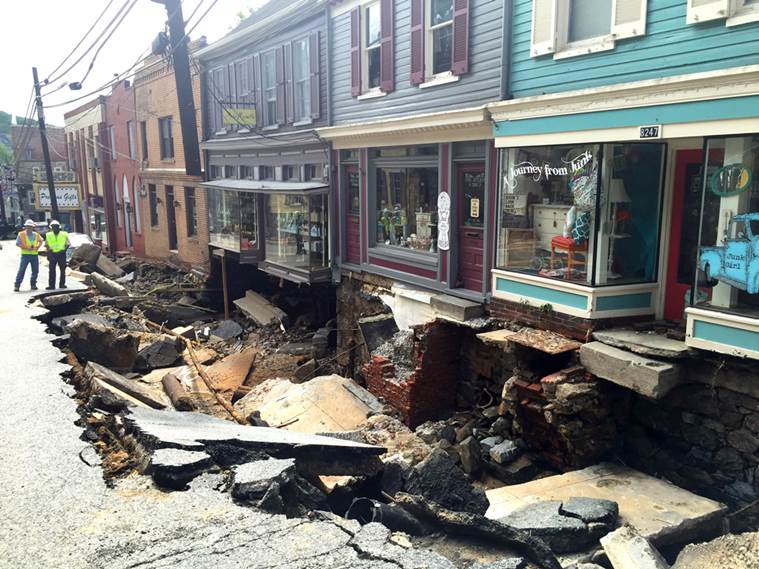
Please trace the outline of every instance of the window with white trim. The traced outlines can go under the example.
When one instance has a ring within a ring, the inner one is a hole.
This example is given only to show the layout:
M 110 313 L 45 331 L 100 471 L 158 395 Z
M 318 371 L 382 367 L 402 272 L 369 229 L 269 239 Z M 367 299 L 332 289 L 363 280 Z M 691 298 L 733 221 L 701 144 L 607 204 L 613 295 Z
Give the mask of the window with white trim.
M 427 60 L 425 65 L 428 72 L 428 78 L 450 73 L 452 68 L 453 40 L 453 0 L 428 0 L 426 28 L 426 40 L 425 51 Z
M 614 49 L 616 40 L 646 35 L 647 0 L 533 0 L 531 47 L 531 57 L 537 57 L 550 54 L 557 59 Z
M 311 117 L 311 84 L 310 61 L 310 42 L 308 37 L 294 41 L 292 46 L 293 68 L 294 114 L 295 121 L 305 120 Z
M 264 110 L 265 126 L 272 126 L 277 124 L 277 100 L 276 51 L 272 50 L 262 55 L 262 72 L 263 92 Z
M 380 49 L 381 39 L 381 7 L 379 2 L 375 2 L 364 7 L 364 16 L 363 20 L 364 24 L 362 31 L 362 92 L 365 93 L 374 90 L 379 90 L 380 85 L 381 53 Z
M 759 21 L 759 0 L 687 0 L 687 24 L 697 24 L 714 20 L 725 19 L 726 26 L 730 27 L 744 24 L 752 22 Z

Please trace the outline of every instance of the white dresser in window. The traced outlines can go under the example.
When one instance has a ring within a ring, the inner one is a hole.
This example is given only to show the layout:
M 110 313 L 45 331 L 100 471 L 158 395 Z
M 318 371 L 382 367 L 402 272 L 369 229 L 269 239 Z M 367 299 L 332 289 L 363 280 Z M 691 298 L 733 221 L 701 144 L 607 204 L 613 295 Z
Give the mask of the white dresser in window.
M 530 215 L 535 234 L 536 246 L 541 249 L 550 250 L 550 244 L 553 237 L 563 235 L 564 224 L 567 212 L 573 206 L 567 205 L 556 205 L 532 204 L 530 207 Z

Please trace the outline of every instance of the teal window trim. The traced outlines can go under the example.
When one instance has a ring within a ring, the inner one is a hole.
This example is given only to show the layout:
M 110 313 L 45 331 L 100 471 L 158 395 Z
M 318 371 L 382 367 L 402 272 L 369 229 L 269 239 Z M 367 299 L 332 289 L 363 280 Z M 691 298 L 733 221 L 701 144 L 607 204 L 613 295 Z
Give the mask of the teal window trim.
M 588 297 L 583 295 L 554 289 L 542 286 L 515 281 L 502 277 L 496 277 L 496 290 L 548 303 L 561 305 L 581 310 L 588 310 Z
M 752 331 L 695 319 L 693 323 L 693 337 L 697 339 L 711 342 L 736 348 L 740 348 L 754 352 L 759 352 L 759 332 Z
M 756 117 L 759 106 L 759 95 L 750 96 L 641 107 L 626 109 L 620 109 L 518 120 L 497 122 L 494 127 L 494 136 L 516 136 L 603 129 L 658 124 L 666 124 L 735 119 Z

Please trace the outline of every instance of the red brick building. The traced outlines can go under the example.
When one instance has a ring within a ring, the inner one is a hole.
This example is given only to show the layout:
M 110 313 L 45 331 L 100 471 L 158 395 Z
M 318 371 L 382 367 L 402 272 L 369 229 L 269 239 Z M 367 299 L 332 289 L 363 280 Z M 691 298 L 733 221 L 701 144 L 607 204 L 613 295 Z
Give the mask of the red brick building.
M 115 242 L 112 249 L 116 252 L 128 252 L 141 257 L 145 256 L 144 227 L 142 211 L 143 193 L 141 189 L 140 171 L 137 150 L 137 128 L 134 92 L 131 82 L 124 80 L 115 85 L 107 99 L 105 119 L 108 137 L 107 145 L 109 149 L 107 158 L 110 160 L 111 180 L 113 191 L 113 206 L 115 214 Z

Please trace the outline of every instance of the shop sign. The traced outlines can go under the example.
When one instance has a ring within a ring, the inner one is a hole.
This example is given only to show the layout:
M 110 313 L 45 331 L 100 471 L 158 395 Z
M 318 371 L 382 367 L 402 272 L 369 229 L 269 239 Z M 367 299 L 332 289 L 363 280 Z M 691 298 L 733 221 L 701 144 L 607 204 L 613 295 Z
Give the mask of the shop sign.
M 726 238 L 722 246 L 716 246 L 700 247 L 699 266 L 701 270 L 705 272 L 708 279 L 716 279 L 751 294 L 759 294 L 759 235 L 754 235 L 751 223 L 759 221 L 759 213 L 736 214 L 730 221 L 727 234 L 736 236 Z
M 479 198 L 472 198 L 470 201 L 470 213 L 469 217 L 474 218 L 479 218 L 480 214 L 480 202 Z
M 740 194 L 745 191 L 750 187 L 752 180 L 752 173 L 750 169 L 743 164 L 737 163 L 724 166 L 712 174 L 709 184 L 710 190 L 713 194 L 722 197 L 728 197 Z
M 562 176 L 568 176 L 587 166 L 594 158 L 592 152 L 588 150 L 569 160 L 562 159 L 560 165 L 542 164 L 537 164 L 527 161 L 517 164 L 510 169 L 510 175 L 504 181 L 512 193 L 518 185 L 518 176 L 530 176 L 534 182 L 539 182 L 543 180 L 549 181 L 551 177 Z
M 639 139 L 658 139 L 662 138 L 662 130 L 661 125 L 650 125 L 648 126 L 639 126 Z
M 450 197 L 448 193 L 442 192 L 438 196 L 437 208 L 438 212 L 438 249 L 445 251 L 449 250 L 450 216 Z
M 257 121 L 256 111 L 255 107 L 241 108 L 234 108 L 232 109 L 224 107 L 223 110 L 223 124 L 226 126 L 255 126 Z
M 56 184 L 55 188 L 57 204 L 59 210 L 79 210 L 81 206 L 81 201 L 79 188 L 79 184 Z M 36 209 L 47 210 L 51 210 L 51 203 L 49 190 L 46 184 L 38 184 L 34 183 L 34 189 L 36 200 Z

